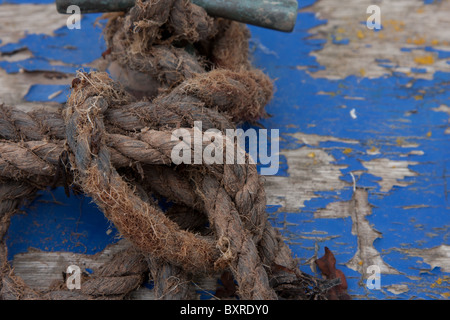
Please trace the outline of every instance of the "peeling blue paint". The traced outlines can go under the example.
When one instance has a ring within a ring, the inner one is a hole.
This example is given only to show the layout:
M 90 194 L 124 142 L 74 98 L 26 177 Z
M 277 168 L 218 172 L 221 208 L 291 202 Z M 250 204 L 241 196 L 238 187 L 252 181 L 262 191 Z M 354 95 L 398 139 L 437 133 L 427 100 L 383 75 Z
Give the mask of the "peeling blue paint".
M 27 35 L 16 43 L 10 43 L 0 47 L 0 52 L 5 54 L 26 48 L 31 51 L 34 57 L 50 60 L 60 61 L 72 65 L 78 65 L 80 66 L 88 64 L 101 57 L 102 52 L 106 50 L 105 44 L 102 37 L 102 29 L 98 26 L 94 26 L 94 22 L 102 15 L 98 14 L 83 15 L 81 22 L 81 29 L 69 29 L 65 26 L 54 31 L 54 35 L 32 34 Z
M 27 33 L 24 38 L 15 43 L 8 43 L 0 47 L 0 53 L 7 54 L 27 49 L 32 53 L 33 57 L 19 61 L 0 61 L 0 68 L 4 69 L 7 73 L 18 73 L 22 69 L 29 72 L 35 72 L 40 71 L 64 73 L 70 76 L 75 74 L 77 70 L 89 72 L 92 69 L 86 65 L 100 58 L 106 47 L 102 35 L 102 29 L 94 24 L 100 16 L 98 13 L 93 15 L 85 15 L 82 17 L 80 30 L 75 29 L 69 30 L 66 26 L 54 31 L 54 35 L 50 35 Z M 61 103 L 66 102 L 69 93 L 69 89 L 68 85 L 51 85 L 37 84 L 32 86 L 24 98 L 27 101 L 34 102 L 53 101 Z M 47 98 L 60 90 L 64 92 L 51 99 Z M 66 81 L 70 84 L 70 78 Z
M 334 35 L 332 35 L 332 43 L 336 45 L 348 45 L 350 42 L 351 41 L 347 38 L 339 39 Z
M 52 252 L 62 251 L 87 254 L 94 254 L 102 250 L 108 245 L 116 242 L 117 232 L 99 210 L 90 203 L 90 199 L 72 194 L 70 198 L 66 197 L 63 189 L 59 188 L 49 192 L 43 191 L 33 203 L 33 208 L 26 209 L 26 214 L 17 214 L 12 217 L 7 237 L 8 253 L 8 259 L 12 260 L 15 254 L 27 252 L 30 247 Z M 108 235 L 106 232 L 110 227 L 112 231 Z M 53 203 L 56 198 L 61 203 Z
M 304 133 L 358 140 L 359 144 L 346 145 L 353 150 L 350 154 L 342 154 L 342 143 L 323 142 L 316 148 L 325 149 L 336 159 L 336 164 L 349 166 L 342 170 L 342 181 L 353 182 L 349 172 L 365 169 L 360 162 L 381 158 L 402 161 L 415 161 L 419 163 L 409 168 L 419 175 L 403 179 L 412 183 L 406 187 L 394 187 L 388 192 L 381 192 L 379 183 L 381 179 L 366 172 L 359 177 L 356 186 L 369 188 L 369 202 L 374 206 L 372 215 L 365 218 L 382 234 L 382 238 L 375 241 L 374 246 L 382 255 L 384 261 L 402 273 L 401 275 L 382 275 L 382 286 L 407 283 L 409 291 L 399 295 L 395 295 L 385 290 L 369 290 L 360 284 L 361 275 L 343 265 L 356 253 L 357 239 L 351 233 L 352 222 L 349 218 L 337 219 L 314 219 L 313 214 L 317 209 L 325 208 L 330 202 L 350 200 L 352 192 L 351 187 L 332 192 L 318 192 L 319 197 L 306 202 L 300 213 L 279 212 L 280 208 L 276 214 L 277 225 L 281 227 L 287 220 L 286 236 L 298 238 L 291 247 L 304 263 L 313 255 L 317 241 L 320 248 L 319 256 L 323 254 L 323 247 L 327 246 L 334 252 L 339 265 L 346 275 L 349 283 L 349 292 L 354 295 L 373 299 L 396 298 L 406 299 L 411 298 L 444 298 L 439 295 L 449 288 L 431 289 L 436 280 L 446 274 L 436 268 L 432 270 L 420 259 L 397 251 L 397 248 L 429 248 L 450 243 L 449 234 L 448 169 L 450 161 L 449 138 L 444 132 L 448 125 L 448 115 L 431 110 L 442 104 L 449 104 L 450 94 L 449 86 L 450 74 L 438 71 L 432 80 L 417 80 L 403 73 L 398 72 L 375 79 L 351 76 L 341 80 L 329 80 L 311 77 L 306 70 L 282 67 L 294 61 L 302 66 L 309 67 L 311 57 L 309 53 L 316 50 L 305 39 L 304 35 L 312 25 L 317 25 L 317 20 L 308 25 L 300 23 L 291 37 L 295 39 L 301 34 L 302 41 L 285 41 L 281 47 L 277 42 L 278 34 L 251 27 L 253 36 L 271 50 L 287 52 L 292 56 L 283 60 L 267 56 L 257 50 L 254 55 L 255 63 L 266 70 L 273 78 L 277 78 L 277 95 L 267 110 L 274 117 L 262 122 L 268 128 L 280 128 L 284 138 L 286 134 L 300 131 Z M 315 230 L 325 231 L 324 240 L 306 239 L 307 234 Z M 281 149 L 298 149 L 301 145 L 291 140 L 281 142 Z M 425 47 L 423 51 L 438 53 L 438 58 L 447 59 L 446 51 Z M 418 147 L 405 148 L 398 141 L 414 142 Z M 403 156 L 412 150 L 422 150 L 424 155 Z M 348 113 L 354 107 L 357 111 L 358 118 L 354 121 Z M 418 204 L 429 206 L 416 209 L 404 209 L 403 207 Z M 379 149 L 379 154 L 370 156 L 367 152 L 372 147 Z M 383 66 L 392 68 L 389 60 L 377 60 Z M 413 68 L 411 72 L 422 73 L 427 72 L 425 68 Z M 300 12 L 298 21 L 306 21 L 306 14 Z M 311 273 L 309 265 L 302 265 L 301 270 Z M 364 98 L 364 100 L 347 100 L 347 96 Z M 420 277 L 414 282 L 407 277 Z M 317 94 L 328 91 L 331 95 Z M 286 127 L 295 124 L 295 129 Z M 423 270 L 429 272 L 424 277 Z M 422 100 L 416 98 L 420 94 Z
M 426 52 L 436 53 L 438 59 L 446 59 L 450 58 L 450 51 L 443 50 L 434 48 L 435 47 L 427 46 L 421 46 L 417 47 L 407 47 L 401 48 L 401 51 L 406 52 L 411 52 L 414 50 L 422 50 Z
M 411 68 L 411 72 L 418 73 L 419 73 L 423 74 L 428 72 L 426 68 Z
M 70 94 L 70 87 L 66 85 L 45 85 L 37 84 L 31 86 L 28 92 L 24 98 L 26 101 L 35 102 L 44 102 L 49 101 L 61 103 L 66 103 L 67 99 Z
M 5 61 L 0 61 L 0 68 L 4 69 L 8 73 L 17 73 L 22 70 L 30 72 L 44 71 L 55 72 L 70 74 L 75 74 L 78 68 L 76 67 L 61 65 L 52 65 L 48 60 L 40 58 L 31 58 L 23 60 L 13 62 Z
M 305 207 L 297 212 L 284 212 L 280 206 L 269 205 L 267 209 L 275 226 L 282 227 L 293 251 L 303 264 L 301 270 L 312 273 L 307 260 L 315 254 L 315 244 L 319 245 L 319 255 L 323 255 L 323 247 L 327 246 L 334 252 L 340 269 L 344 271 L 349 283 L 349 293 L 360 299 L 410 298 L 441 299 L 446 288 L 433 286 L 440 277 L 450 275 L 437 268 L 431 269 L 421 258 L 408 256 L 407 250 L 411 248 L 430 248 L 445 244 L 450 245 L 449 232 L 449 207 L 450 160 L 449 135 L 444 133 L 448 126 L 448 115 L 432 109 L 450 104 L 450 73 L 435 71 L 431 80 L 417 79 L 404 73 L 394 72 L 375 79 L 352 75 L 338 81 L 312 77 L 311 73 L 324 69 L 310 53 L 322 49 L 327 40 L 311 39 L 310 29 L 327 22 L 308 12 L 300 12 L 293 34 L 286 34 L 250 26 L 253 37 L 252 47 L 254 64 L 276 79 L 276 95 L 266 110 L 273 116 L 261 122 L 268 129 L 279 129 L 282 137 L 280 149 L 293 150 L 304 146 L 289 135 L 297 132 L 355 140 L 360 143 L 350 145 L 343 142 L 323 142 L 310 148 L 324 149 L 336 159 L 334 164 L 347 166 L 342 172 L 341 180 L 352 183 L 351 171 L 366 171 L 357 179 L 357 186 L 367 188 L 370 202 L 373 207 L 372 214 L 365 218 L 383 235 L 373 243 L 385 262 L 402 273 L 398 275 L 382 275 L 382 290 L 368 290 L 361 281 L 361 275 L 345 266 L 357 251 L 357 237 L 351 234 L 352 218 L 326 219 L 314 219 L 314 212 L 333 202 L 351 200 L 353 190 L 351 186 L 338 190 L 317 193 L 317 197 L 305 202 Z M 100 38 L 101 29 L 92 27 L 96 16 L 86 16 L 83 21 L 83 31 L 77 34 L 64 28 L 56 31 L 55 36 L 29 35 L 17 43 L 0 47 L 1 53 L 26 47 L 33 53 L 33 60 L 27 62 L 1 63 L 0 67 L 10 72 L 16 72 L 21 64 L 29 68 L 35 68 L 29 63 L 37 61 L 45 71 L 53 67 L 48 61 L 57 60 L 70 64 L 65 73 L 99 58 L 105 47 Z M 48 208 L 27 209 L 28 215 L 13 217 L 8 242 L 10 255 L 27 250 L 29 246 L 52 250 L 80 250 L 72 244 L 63 246 L 68 234 L 65 228 L 72 228 L 76 215 L 65 213 L 66 207 L 58 213 L 57 224 Z M 380 182 L 381 178 L 368 173 L 362 162 L 382 158 L 400 161 L 414 161 L 418 163 L 409 167 L 418 176 L 404 178 L 410 185 L 403 187 L 394 186 L 389 192 L 381 191 Z M 83 213 L 83 224 L 96 223 L 96 228 L 84 228 L 87 240 L 83 242 L 89 252 L 99 252 L 112 238 L 105 236 L 106 224 L 101 212 L 87 216 Z M 26 99 L 39 99 L 33 101 L 45 101 L 46 97 L 59 90 L 64 90 L 54 101 L 62 101 L 69 88 L 38 85 L 31 88 Z M 450 52 L 428 47 L 401 48 L 402 51 L 420 50 L 437 54 L 439 59 L 450 59 Z M 409 291 L 398 295 L 388 292 L 386 285 L 407 283 Z M 281 157 L 279 176 L 289 177 L 287 159 Z M 48 225 L 45 229 L 20 235 L 25 230 L 33 230 L 33 221 Z M 57 190 L 57 199 L 76 208 L 78 202 L 72 202 Z M 391 61 L 377 59 L 376 63 L 391 68 Z M 411 68 L 412 73 L 427 73 L 426 68 Z M 380 154 L 370 154 L 366 151 L 376 146 Z M 413 150 L 422 151 L 423 155 L 406 155 Z M 316 1 L 310 0 L 300 4 L 305 8 Z M 350 117 L 351 109 L 356 109 L 357 119 Z M 352 148 L 351 153 L 344 153 L 342 148 Z M 352 100 L 347 97 L 360 97 L 364 100 Z M 436 2 L 424 0 L 425 4 L 432 5 Z M 415 205 L 423 205 L 416 208 L 404 208 Z M 88 206 L 84 210 L 94 210 Z
M 47 4 L 54 3 L 54 1 L 52 0 L 0 0 L 0 4 Z
M 438 3 L 439 3 L 443 0 L 424 0 L 424 4 L 426 5 L 430 5 Z

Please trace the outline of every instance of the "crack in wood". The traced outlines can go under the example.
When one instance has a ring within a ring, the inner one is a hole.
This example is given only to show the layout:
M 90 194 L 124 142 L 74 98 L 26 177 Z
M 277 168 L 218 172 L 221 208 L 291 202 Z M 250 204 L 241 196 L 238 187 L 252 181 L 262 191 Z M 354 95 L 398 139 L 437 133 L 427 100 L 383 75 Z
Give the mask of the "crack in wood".
M 366 217 L 372 214 L 372 208 L 368 200 L 368 190 L 361 188 L 356 188 L 351 200 L 331 203 L 324 209 L 320 209 L 315 212 L 315 218 L 340 218 L 351 217 L 353 223 L 352 228 L 352 232 L 357 238 L 357 251 L 352 259 L 346 263 L 347 267 L 360 273 L 363 277 L 367 275 L 366 271 L 369 266 L 373 265 L 377 265 L 383 274 L 400 274 L 400 272 L 383 261 L 380 254 L 375 248 L 373 244 L 377 238 L 382 238 L 382 234 L 371 226 Z

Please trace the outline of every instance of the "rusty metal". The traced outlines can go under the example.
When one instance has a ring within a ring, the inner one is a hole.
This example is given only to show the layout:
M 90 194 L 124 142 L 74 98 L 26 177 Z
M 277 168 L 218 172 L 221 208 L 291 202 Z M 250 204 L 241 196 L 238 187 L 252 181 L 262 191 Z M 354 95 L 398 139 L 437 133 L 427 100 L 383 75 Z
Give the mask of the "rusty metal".
M 291 32 L 295 26 L 297 15 L 298 5 L 297 0 L 280 0 L 276 1 L 272 0 L 191 0 L 193 3 L 202 7 L 212 16 L 220 17 L 270 29 L 287 32 Z M 135 0 L 56 0 L 56 6 L 59 13 L 68 14 L 73 14 L 72 10 L 66 11 L 72 5 L 77 5 L 80 9 L 80 13 L 92 13 L 105 12 L 126 11 L 135 5 Z

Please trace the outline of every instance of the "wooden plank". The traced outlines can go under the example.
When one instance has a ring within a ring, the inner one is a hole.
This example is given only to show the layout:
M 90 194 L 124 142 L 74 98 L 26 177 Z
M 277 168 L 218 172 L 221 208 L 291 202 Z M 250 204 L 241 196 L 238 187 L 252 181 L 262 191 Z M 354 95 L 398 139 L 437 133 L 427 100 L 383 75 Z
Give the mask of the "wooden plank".
M 350 295 L 363 299 L 445 299 L 450 297 L 449 204 L 448 200 L 449 164 L 450 66 L 449 1 L 379 0 L 383 29 L 379 31 L 368 30 L 365 24 L 370 0 L 350 0 L 344 3 L 331 0 L 312 1 L 301 4 L 297 26 L 293 34 L 283 34 L 251 27 L 254 63 L 276 79 L 277 93 L 267 109 L 273 117 L 261 122 L 267 129 L 281 129 L 280 171 L 277 175 L 265 177 L 268 207 L 271 220 L 282 232 L 305 272 L 316 273 L 314 260 L 322 254 L 324 245 L 331 248 L 348 279 Z M 58 57 L 47 47 L 35 49 L 37 43 L 49 43 L 24 33 L 22 9 L 35 33 L 48 34 L 46 41 L 57 39 L 53 34 L 66 24 L 59 15 L 50 13 L 52 5 L 29 6 L 1 4 L 0 9 L 0 27 L 6 25 L 9 31 L 0 28 L 0 50 L 6 44 L 23 43 L 26 48 L 0 58 L 0 99 L 21 108 L 31 108 L 38 104 L 30 101 L 30 89 L 38 83 L 46 100 L 58 100 L 59 85 L 69 86 L 74 68 L 83 67 L 105 68 L 99 56 L 103 49 L 95 37 L 85 37 L 85 42 L 68 47 L 77 37 L 70 33 L 58 34 Z M 23 216 L 13 220 L 10 244 L 13 253 L 19 253 L 14 260 L 17 270 L 31 285 L 42 288 L 59 275 L 62 268 L 71 260 L 89 262 L 89 257 L 78 252 L 67 253 L 26 251 L 25 246 L 61 250 L 57 245 L 78 214 L 61 216 L 62 229 L 55 226 L 52 235 L 45 232 L 46 226 L 36 226 L 33 233 L 19 234 L 19 224 L 25 228 L 51 220 L 54 216 L 30 212 L 29 221 Z M 367 268 L 377 264 L 382 270 L 382 290 L 368 290 L 366 286 Z M 211 294 L 217 284 L 214 278 L 197 284 Z M 83 32 L 98 32 L 93 25 L 94 17 L 83 21 Z M 152 293 L 142 287 L 132 298 L 152 298 Z M 82 217 L 80 227 L 87 234 L 93 232 L 87 226 L 89 220 Z M 73 52 L 79 53 L 79 59 L 72 64 L 67 61 Z M 87 237 L 79 240 L 87 247 L 94 246 Z M 29 59 L 38 64 L 38 69 L 22 62 Z M 98 236 L 108 229 L 104 226 L 98 228 Z M 191 291 L 199 297 L 199 288 L 194 286 Z M 69 250 L 77 251 L 78 247 L 66 245 Z M 10 71 L 23 65 L 22 72 Z M 51 261 L 49 269 L 43 261 Z

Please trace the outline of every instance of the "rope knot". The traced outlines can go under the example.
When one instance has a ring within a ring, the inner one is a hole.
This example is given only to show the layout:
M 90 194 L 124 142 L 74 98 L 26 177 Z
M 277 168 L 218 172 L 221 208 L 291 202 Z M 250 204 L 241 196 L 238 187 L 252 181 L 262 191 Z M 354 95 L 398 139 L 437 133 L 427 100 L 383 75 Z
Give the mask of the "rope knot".
M 273 87 L 270 79 L 250 65 L 248 57 L 249 32 L 243 24 L 209 17 L 203 9 L 186 0 L 137 0 L 135 5 L 126 15 L 116 15 L 110 19 L 105 31 L 111 73 L 118 81 L 113 81 L 106 72 L 77 73 L 65 110 L 54 114 L 35 112 L 32 116 L 20 111 L 11 112 L 0 105 L 0 132 L 11 140 L 0 143 L 0 171 L 4 179 L 23 178 L 44 189 L 60 165 L 63 151 L 70 163 L 62 163 L 71 168 L 73 179 L 62 178 L 61 184 L 72 181 L 93 200 L 119 231 L 147 261 L 160 286 L 170 285 L 170 279 L 230 270 L 239 286 L 239 294 L 242 299 L 277 299 L 276 288 L 271 287 L 269 278 L 277 275 L 267 271 L 273 263 L 295 268 L 295 263 L 281 237 L 268 221 L 265 209 L 265 192 L 254 163 L 226 165 L 176 165 L 170 160 L 173 147 L 172 130 L 180 128 L 192 130 L 195 121 L 203 121 L 202 129 L 233 129 L 239 122 L 255 121 L 267 115 L 263 109 L 272 97 Z M 166 213 L 154 198 L 168 200 L 175 205 Z M 128 278 L 131 287 L 137 285 L 143 277 L 135 273 Z M 94 295 L 97 280 L 85 294 Z M 125 272 L 122 277 L 115 282 L 118 286 L 125 281 Z M 114 290 L 103 290 L 102 294 L 115 294 Z M 0 192 L 0 204 L 7 201 Z M 176 288 L 180 287 L 190 281 L 180 281 Z

